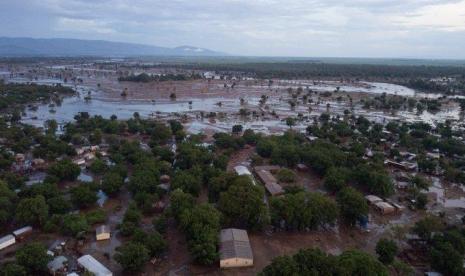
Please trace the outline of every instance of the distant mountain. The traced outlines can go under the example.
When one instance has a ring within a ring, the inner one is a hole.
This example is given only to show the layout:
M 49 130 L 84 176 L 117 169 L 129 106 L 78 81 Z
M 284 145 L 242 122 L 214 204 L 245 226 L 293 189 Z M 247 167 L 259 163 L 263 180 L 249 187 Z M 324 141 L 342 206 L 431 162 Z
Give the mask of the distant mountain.
M 60 39 L 11 38 L 7 37 L 0 37 L 0 57 L 23 57 L 42 56 L 49 57 L 82 56 L 122 57 L 147 56 L 224 56 L 228 54 L 191 46 L 182 46 L 174 48 L 161 47 L 157 46 L 129 43 L 115 42 L 100 40 Z

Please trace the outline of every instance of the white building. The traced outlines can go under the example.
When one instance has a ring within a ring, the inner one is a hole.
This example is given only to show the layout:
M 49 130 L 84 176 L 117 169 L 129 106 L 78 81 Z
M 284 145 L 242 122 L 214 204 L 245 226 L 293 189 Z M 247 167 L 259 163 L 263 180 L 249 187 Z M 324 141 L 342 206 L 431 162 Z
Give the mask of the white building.
M 80 267 L 81 267 L 87 271 L 92 273 L 96 276 L 111 276 L 113 275 L 111 271 L 109 270 L 94 258 L 90 255 L 84 255 L 79 258 L 78 259 L 77 261 Z
M 251 176 L 252 174 L 248 169 L 247 167 L 240 165 L 235 167 L 234 168 L 235 172 L 239 175 L 247 175 Z
M 1 238 L 0 239 L 0 250 L 1 250 L 16 243 L 16 240 L 14 236 L 10 234 L 10 235 L 5 236 Z

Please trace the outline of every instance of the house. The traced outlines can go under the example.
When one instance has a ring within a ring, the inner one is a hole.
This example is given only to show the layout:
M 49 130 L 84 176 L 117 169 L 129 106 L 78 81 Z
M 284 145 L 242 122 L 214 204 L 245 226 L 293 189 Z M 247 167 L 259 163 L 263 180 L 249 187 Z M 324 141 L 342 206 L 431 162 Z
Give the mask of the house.
M 396 210 L 396 208 L 390 204 L 386 202 L 382 201 L 380 202 L 376 202 L 374 205 L 374 206 L 380 213 L 384 215 L 394 213 Z
M 303 172 L 308 171 L 308 169 L 309 169 L 307 165 L 300 163 L 298 164 L 297 164 L 296 168 L 298 169 L 296 170 Z
M 94 258 L 90 255 L 84 255 L 77 259 L 78 265 L 86 271 L 92 273 L 96 276 L 111 276 L 113 275 L 111 271 L 109 270 Z
M 156 187 L 158 187 L 163 190 L 167 192 L 169 192 L 170 188 L 170 185 L 168 184 L 160 184 Z
M 1 238 L 0 239 L 0 250 L 1 250 L 16 243 L 16 240 L 14 236 L 10 234 L 10 235 L 5 236 Z
M 24 162 L 25 160 L 25 155 L 21 153 L 17 153 L 15 156 L 15 161 L 18 163 Z
M 391 201 L 386 201 L 395 208 L 395 211 L 400 213 L 401 212 L 405 210 L 405 207 L 396 203 Z
M 281 171 L 281 167 L 276 165 L 264 165 L 262 166 L 258 166 L 254 167 L 254 169 L 255 171 L 260 170 L 266 170 L 272 172 L 270 173 L 275 173 L 279 171 L 280 169 Z
M 410 185 L 410 183 L 408 182 L 401 181 L 397 181 L 396 184 L 396 188 L 402 190 L 403 190 L 407 189 Z
M 163 183 L 169 183 L 170 181 L 170 176 L 165 174 L 166 175 L 161 175 L 160 178 L 160 182 Z
M 373 205 L 379 202 L 380 202 L 384 201 L 380 198 L 374 195 L 369 195 L 365 196 L 365 198 L 370 205 Z
M 79 166 L 82 166 L 86 164 L 86 161 L 83 159 L 77 159 L 73 161 L 73 163 Z
M 90 153 L 86 153 L 84 156 L 84 158 L 86 161 L 90 161 L 94 159 L 95 159 L 95 153 L 92 152 L 88 152 Z
M 13 234 L 19 242 L 20 241 L 22 240 L 32 233 L 32 229 L 33 230 L 31 226 L 27 226 L 23 227 L 14 231 Z
M 284 192 L 283 188 L 278 184 L 276 178 L 271 174 L 270 170 L 267 170 L 266 167 L 271 167 L 269 166 L 258 166 L 260 167 L 255 167 L 255 171 L 257 175 L 264 185 L 267 191 L 273 196 L 275 196 L 283 194 Z
M 65 274 L 67 271 L 68 260 L 66 257 L 62 256 L 56 256 L 52 261 L 48 262 L 47 267 L 51 275 L 65 275 Z
M 396 162 L 391 160 L 386 160 L 384 163 L 385 165 L 408 171 L 411 171 L 416 170 L 417 166 L 415 163 L 412 163 L 404 161 L 400 162 Z
M 248 236 L 247 231 L 239 229 L 231 228 L 221 230 L 219 240 L 220 238 L 220 268 L 225 268 L 242 267 L 253 266 L 253 255 Z
M 398 153 L 400 154 L 399 155 L 403 158 L 407 160 L 412 161 L 416 158 L 416 154 L 408 152 L 402 151 Z
M 96 228 L 96 239 L 97 241 L 110 239 L 110 230 L 109 226 L 105 225 L 102 225 Z
M 41 158 L 36 158 L 32 160 L 32 165 L 35 167 L 43 167 L 45 164 L 45 160 Z
M 251 176 L 252 174 L 248 169 L 247 167 L 239 165 L 240 166 L 235 166 L 234 169 L 238 176 L 239 175 L 246 175 Z
M 162 213 L 164 210 L 166 206 L 166 204 L 161 200 L 160 200 L 156 202 L 153 206 L 155 212 L 158 213 Z

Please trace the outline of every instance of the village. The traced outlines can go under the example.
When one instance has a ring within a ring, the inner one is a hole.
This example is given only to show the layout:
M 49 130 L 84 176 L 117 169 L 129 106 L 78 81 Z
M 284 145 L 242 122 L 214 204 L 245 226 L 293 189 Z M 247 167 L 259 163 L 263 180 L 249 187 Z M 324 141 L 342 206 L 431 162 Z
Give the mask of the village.
M 237 71 L 223 72 L 166 68 L 144 69 L 150 65 L 127 62 L 96 62 L 76 65 L 37 65 L 34 70 L 7 65 L 4 83 L 6 89 L 60 85 L 72 87 L 78 95 L 63 95 L 58 105 L 47 99 L 26 103 L 15 121 L 14 110 L 5 109 L 1 124 L 1 170 L 2 226 L 0 230 L 0 259 L 2 268 L 23 270 L 29 273 L 57 275 L 125 275 L 129 273 L 149 275 L 182 275 L 199 274 L 228 275 L 278 275 L 268 271 L 281 269 L 274 259 L 284 255 L 304 254 L 306 249 L 318 247 L 342 266 L 345 256 L 362 268 L 365 262 L 373 262 L 377 275 L 439 275 L 452 275 L 464 267 L 464 253 L 448 244 L 465 242 L 465 237 L 459 235 L 463 223 L 465 203 L 464 175 L 465 133 L 463 106 L 460 97 L 411 94 L 409 89 L 399 85 L 391 92 L 385 92 L 391 87 L 355 81 L 262 79 L 250 73 Z M 387 262 L 380 258 L 379 241 L 395 245 L 396 250 Z M 148 81 L 117 80 L 147 73 Z M 441 266 L 441 256 L 454 254 L 454 262 Z M 434 263 L 425 252 L 437 250 Z M 170 79 L 179 75 L 183 75 L 182 80 Z

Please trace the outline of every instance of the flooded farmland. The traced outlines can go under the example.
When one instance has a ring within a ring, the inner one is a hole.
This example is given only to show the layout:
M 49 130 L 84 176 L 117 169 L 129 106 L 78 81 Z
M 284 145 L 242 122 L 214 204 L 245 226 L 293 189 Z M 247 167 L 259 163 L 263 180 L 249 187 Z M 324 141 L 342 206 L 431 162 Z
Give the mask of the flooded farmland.
M 11 78 L 9 82 L 34 82 L 42 84 L 61 84 L 73 87 L 77 92 L 76 96 L 64 98 L 58 105 L 39 104 L 33 109 L 26 110 L 23 122 L 41 127 L 47 119 L 54 119 L 61 124 L 72 120 L 78 112 L 87 112 L 91 115 L 99 115 L 105 118 L 115 115 L 120 119 L 129 119 L 137 112 L 144 118 L 155 118 L 162 119 L 183 117 L 189 131 L 195 133 L 203 131 L 229 131 L 233 125 L 238 124 L 262 133 L 281 133 L 288 128 L 284 120 L 288 117 L 299 117 L 294 128 L 302 130 L 317 117 L 325 112 L 343 117 L 346 110 L 350 110 L 355 115 L 362 115 L 373 121 L 384 123 L 393 120 L 426 122 L 432 124 L 449 120 L 459 120 L 461 115 L 458 104 L 450 104 L 442 110 L 433 114 L 425 110 L 419 113 L 414 109 L 406 109 L 393 112 L 380 110 L 363 109 L 362 97 L 384 94 L 418 98 L 439 98 L 437 94 L 417 93 L 413 90 L 399 85 L 375 82 L 340 83 L 334 81 L 316 82 L 279 80 L 270 85 L 257 81 L 241 81 L 233 89 L 227 81 L 204 81 L 171 82 L 167 84 L 139 84 L 119 82 L 113 78 L 97 78 L 85 79 L 83 84 L 65 84 L 59 79 L 44 79 L 30 80 L 22 78 Z M 288 89 L 299 89 L 308 95 L 307 102 L 301 102 L 288 93 Z M 248 110 L 253 116 L 244 116 L 238 112 L 242 109 Z M 333 95 L 327 98 L 321 94 L 329 92 Z M 125 97 L 120 96 L 121 91 L 128 91 Z M 175 100 L 169 97 L 173 94 L 177 94 Z M 211 119 L 211 113 L 215 113 L 215 117 Z M 294 106 L 289 103 L 296 100 Z M 266 103 L 261 102 L 266 96 Z

